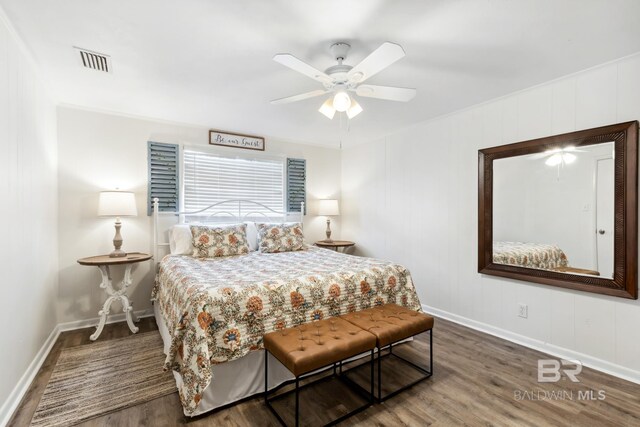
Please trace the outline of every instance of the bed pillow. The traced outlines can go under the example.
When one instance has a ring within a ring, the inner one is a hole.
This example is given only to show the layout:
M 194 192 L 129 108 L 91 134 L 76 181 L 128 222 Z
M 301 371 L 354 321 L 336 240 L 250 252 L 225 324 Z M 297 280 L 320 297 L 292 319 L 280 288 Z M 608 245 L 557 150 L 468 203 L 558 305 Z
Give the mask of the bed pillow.
M 191 225 L 190 228 L 192 236 L 193 252 L 193 257 L 206 258 L 221 257 L 235 255 L 247 254 L 249 251 L 246 232 L 247 224 L 234 224 L 230 225 L 207 226 L 205 225 Z
M 258 243 L 260 252 L 267 253 L 275 253 L 302 250 L 304 246 L 304 239 L 302 223 L 288 223 L 284 224 L 272 223 L 256 223 L 258 234 Z
M 172 255 L 192 255 L 194 251 L 193 238 L 190 228 L 190 224 L 177 224 L 172 227 L 169 233 L 169 237 L 170 251 Z M 248 246 L 250 251 L 258 251 L 258 234 L 256 226 L 254 222 L 244 222 L 247 226 L 246 230 Z
M 255 222 L 244 222 L 247 226 L 246 233 L 250 252 L 251 251 L 258 251 L 258 233 Z
M 170 253 L 173 255 L 193 255 L 194 247 L 192 243 L 192 236 L 189 224 L 178 224 L 173 226 L 169 232 L 169 239 Z

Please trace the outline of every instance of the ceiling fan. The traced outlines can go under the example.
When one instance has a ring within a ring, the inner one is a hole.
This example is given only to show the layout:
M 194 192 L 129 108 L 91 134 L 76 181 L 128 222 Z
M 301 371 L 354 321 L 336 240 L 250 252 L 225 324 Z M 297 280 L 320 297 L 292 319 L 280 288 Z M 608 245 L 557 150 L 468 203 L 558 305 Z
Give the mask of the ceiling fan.
M 384 43 L 370 54 L 356 66 L 351 66 L 343 63 L 350 48 L 349 44 L 342 42 L 332 44 L 330 49 L 338 64 L 327 68 L 324 72 L 317 69 L 290 54 L 278 54 L 273 57 L 275 61 L 322 83 L 323 88 L 308 92 L 271 101 L 274 105 L 290 103 L 330 93 L 333 95 L 322 104 L 319 111 L 331 120 L 334 116 L 336 111 L 345 112 L 350 120 L 364 110 L 354 98 L 354 94 L 365 97 L 404 102 L 411 100 L 416 94 L 416 89 L 362 84 L 366 80 L 389 66 L 405 56 L 405 52 L 400 45 L 389 42 Z
M 548 150 L 542 153 L 539 153 L 531 156 L 532 160 L 542 159 L 546 158 L 545 163 L 548 166 L 562 166 L 573 163 L 578 157 L 573 153 L 587 152 L 584 150 L 580 150 L 573 146 L 568 146 L 563 148 L 557 148 Z

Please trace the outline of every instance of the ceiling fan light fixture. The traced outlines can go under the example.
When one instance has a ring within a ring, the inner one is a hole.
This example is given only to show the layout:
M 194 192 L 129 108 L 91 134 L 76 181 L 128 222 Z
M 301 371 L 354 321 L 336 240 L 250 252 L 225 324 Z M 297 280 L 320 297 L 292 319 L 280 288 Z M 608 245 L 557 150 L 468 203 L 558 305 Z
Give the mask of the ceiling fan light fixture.
M 555 166 L 559 165 L 562 161 L 562 155 L 558 153 L 556 153 L 549 157 L 544 163 L 548 166 Z
M 348 94 L 344 91 L 338 91 L 333 98 L 333 107 L 336 111 L 340 112 L 344 112 L 348 110 L 352 103 L 351 99 Z
M 575 155 L 571 153 L 565 153 L 562 155 L 562 159 L 565 164 L 570 164 L 574 162 L 577 158 L 576 155 Z
M 328 98 L 321 106 L 318 111 L 328 118 L 328 119 L 332 120 L 335 114 L 336 110 L 333 105 L 333 100 L 332 98 Z
M 351 100 L 351 105 L 347 111 L 346 112 L 347 115 L 349 119 L 353 118 L 363 111 L 363 110 L 359 103 L 354 99 Z
M 270 101 L 275 105 L 281 105 L 331 93 L 331 97 L 323 103 L 319 110 L 324 115 L 331 120 L 337 112 L 344 112 L 350 119 L 355 117 L 364 110 L 351 96 L 351 92 L 360 97 L 366 97 L 399 102 L 408 102 L 416 96 L 416 89 L 401 87 L 381 86 L 362 84 L 368 79 L 391 65 L 405 56 L 404 49 L 400 45 L 389 42 L 385 42 L 367 56 L 355 66 L 344 64 L 350 45 L 344 42 L 339 42 L 331 45 L 331 52 L 337 63 L 322 71 L 310 65 L 291 54 L 285 53 L 274 55 L 273 60 L 322 84 L 324 88 Z

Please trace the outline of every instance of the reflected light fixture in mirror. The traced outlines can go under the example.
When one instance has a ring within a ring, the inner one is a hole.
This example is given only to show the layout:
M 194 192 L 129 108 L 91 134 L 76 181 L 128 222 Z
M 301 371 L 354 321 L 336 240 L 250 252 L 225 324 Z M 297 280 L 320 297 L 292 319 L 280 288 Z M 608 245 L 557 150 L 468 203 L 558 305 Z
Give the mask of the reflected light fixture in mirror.
M 545 164 L 552 167 L 555 166 L 569 164 L 573 163 L 577 158 L 575 154 L 572 154 L 572 152 L 581 152 L 581 150 L 577 150 L 574 146 L 568 146 L 568 147 L 553 149 L 554 150 L 549 150 L 544 154 L 549 156 L 545 162 Z

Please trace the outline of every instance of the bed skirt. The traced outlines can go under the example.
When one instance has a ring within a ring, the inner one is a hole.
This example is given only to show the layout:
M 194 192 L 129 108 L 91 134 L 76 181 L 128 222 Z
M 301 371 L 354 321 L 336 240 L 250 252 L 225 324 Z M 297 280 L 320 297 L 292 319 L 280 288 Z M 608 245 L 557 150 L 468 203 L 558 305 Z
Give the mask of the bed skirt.
M 265 350 L 251 351 L 245 356 L 236 360 L 212 366 L 211 370 L 213 376 L 210 386 L 202 393 L 201 400 L 196 411 L 188 414 L 184 410 L 185 416 L 197 416 L 215 409 L 264 392 L 264 364 Z M 271 355 L 269 361 L 269 382 L 270 388 L 274 388 L 286 381 L 294 378 L 290 372 Z M 154 314 L 159 331 L 164 343 L 164 353 L 168 354 L 171 341 L 171 337 L 156 303 L 154 305 Z M 182 379 L 179 373 L 172 371 L 179 389 L 182 383 Z
M 195 412 L 188 413 L 183 409 L 184 416 L 193 417 L 198 416 L 214 410 L 253 396 L 264 393 L 264 365 L 265 349 L 251 352 L 239 359 L 211 366 L 213 378 L 209 386 L 202 394 L 199 404 Z M 271 355 L 269 355 L 269 380 L 270 390 L 287 381 L 295 378 L 287 368 Z M 157 305 L 154 303 L 154 314 L 158 328 L 164 344 L 164 353 L 168 354 L 171 343 L 171 337 Z M 177 372 L 173 371 L 174 378 L 179 389 L 182 382 L 181 375 Z M 351 361 L 364 357 L 368 357 L 370 353 L 366 352 L 346 360 Z M 413 337 L 409 337 L 397 344 L 413 341 Z

